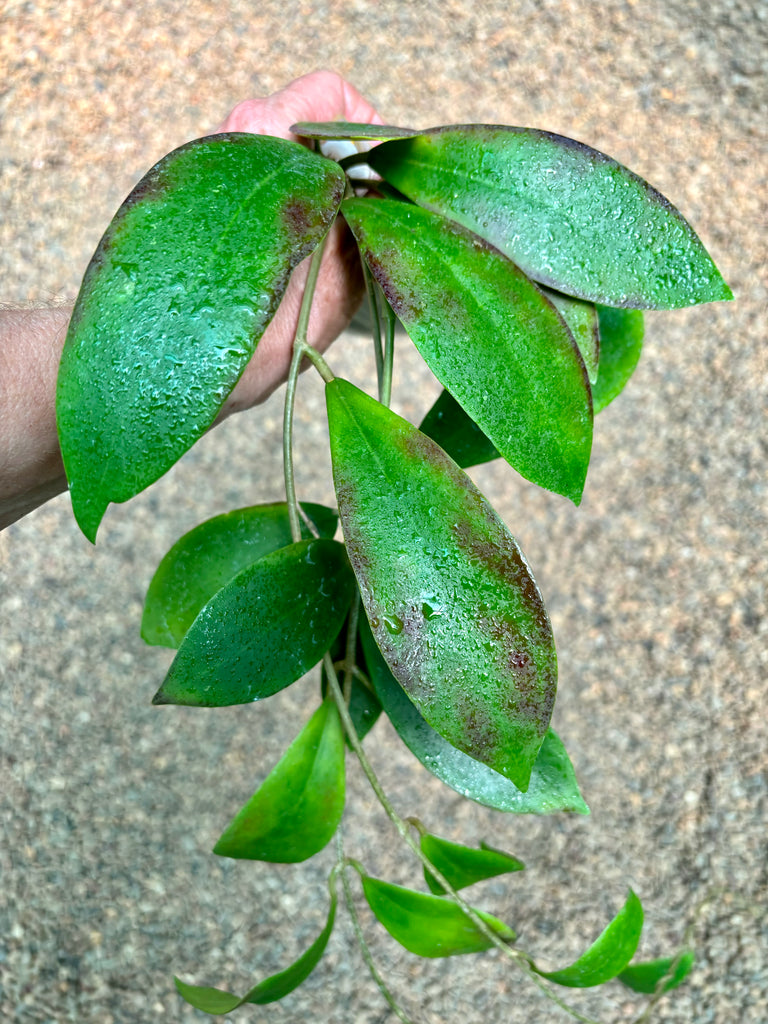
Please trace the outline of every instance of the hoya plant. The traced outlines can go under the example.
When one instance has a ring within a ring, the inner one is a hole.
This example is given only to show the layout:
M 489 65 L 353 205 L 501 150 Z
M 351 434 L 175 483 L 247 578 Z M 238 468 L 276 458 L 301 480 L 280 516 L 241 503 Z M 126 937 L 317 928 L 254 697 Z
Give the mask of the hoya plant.
M 126 501 L 156 481 L 210 428 L 270 323 L 297 263 L 311 256 L 285 393 L 284 476 L 272 503 L 236 509 L 202 523 L 178 540 L 162 561 L 149 587 L 141 627 L 144 640 L 177 651 L 153 703 L 210 708 L 265 700 L 320 664 L 317 697 L 302 728 L 277 764 L 254 766 L 266 779 L 221 831 L 216 856 L 288 864 L 305 861 L 337 837 L 326 924 L 299 959 L 240 995 L 175 980 L 182 998 L 212 1015 L 280 999 L 300 985 L 322 958 L 343 896 L 367 965 L 393 1011 L 408 1020 L 374 964 L 354 903 L 361 893 L 379 925 L 416 957 L 444 957 L 493 949 L 582 1021 L 557 992 L 616 981 L 655 1000 L 686 978 L 694 953 L 685 947 L 644 963 L 634 961 L 644 917 L 640 899 L 631 889 L 606 929 L 572 962 L 550 971 L 517 942 L 514 928 L 464 896 L 465 887 L 525 867 L 517 858 L 487 843 L 471 848 L 439 835 L 439 824 L 400 816 L 372 769 L 363 746 L 378 742 L 374 724 L 385 714 L 412 755 L 447 786 L 482 805 L 512 814 L 588 814 L 562 740 L 550 727 L 557 682 L 556 646 L 542 595 L 515 537 L 464 470 L 499 457 L 528 481 L 580 503 L 590 458 L 594 416 L 621 392 L 641 356 L 644 309 L 670 309 L 733 297 L 690 224 L 664 196 L 613 159 L 573 140 L 535 129 L 464 124 L 421 131 L 346 123 L 302 124 L 292 128 L 307 144 L 236 132 L 198 139 L 165 156 L 139 183 L 113 218 L 85 273 L 63 351 L 57 394 L 58 425 L 74 515 L 92 542 L 109 503 Z M 339 377 L 306 337 L 324 242 L 336 218 L 343 218 L 357 241 L 372 321 L 371 384 L 366 392 Z M 345 854 L 340 832 L 348 758 L 356 760 L 422 877 L 411 889 L 374 876 Z M 323 507 L 295 490 L 292 421 L 300 369 L 307 360 L 324 380 L 336 508 Z M 390 409 L 394 348 L 408 336 L 444 390 L 417 427 Z

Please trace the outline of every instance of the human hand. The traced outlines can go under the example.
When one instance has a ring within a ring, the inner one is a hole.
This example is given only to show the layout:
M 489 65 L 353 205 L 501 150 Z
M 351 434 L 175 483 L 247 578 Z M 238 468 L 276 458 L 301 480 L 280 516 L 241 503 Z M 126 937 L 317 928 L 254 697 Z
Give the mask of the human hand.
M 298 121 L 344 120 L 363 123 L 382 123 L 377 111 L 346 81 L 331 71 L 317 71 L 296 80 L 280 91 L 266 98 L 247 100 L 238 104 L 215 132 L 245 132 L 270 135 L 300 141 L 288 129 Z M 337 221 L 330 233 L 323 257 L 309 322 L 308 341 L 321 352 L 347 327 L 362 298 L 364 286 L 352 236 L 342 221 Z M 223 407 L 220 419 L 264 400 L 286 377 L 290 364 L 293 340 L 310 260 L 305 260 L 294 271 L 280 306 L 261 339 L 254 355 Z

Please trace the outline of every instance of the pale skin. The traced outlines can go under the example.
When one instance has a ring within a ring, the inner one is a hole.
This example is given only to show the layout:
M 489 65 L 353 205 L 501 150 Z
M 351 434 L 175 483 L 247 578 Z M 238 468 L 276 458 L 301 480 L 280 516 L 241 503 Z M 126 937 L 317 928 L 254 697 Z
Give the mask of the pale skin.
M 55 410 L 56 375 L 71 311 L 71 307 L 50 309 L 0 309 L 0 530 L 67 488 L 56 431 Z M 382 123 L 374 108 L 346 81 L 331 71 L 319 71 L 300 78 L 270 97 L 245 101 L 237 105 L 215 131 L 266 134 L 299 141 L 287 130 L 294 122 L 340 120 L 367 123 Z M 301 299 L 309 260 L 297 266 L 278 310 L 259 343 L 256 352 L 221 411 L 218 421 L 265 400 L 287 375 Z M 321 352 L 346 328 L 362 297 L 363 285 L 354 257 L 354 244 L 343 225 L 337 222 L 328 238 L 310 317 L 308 341 Z

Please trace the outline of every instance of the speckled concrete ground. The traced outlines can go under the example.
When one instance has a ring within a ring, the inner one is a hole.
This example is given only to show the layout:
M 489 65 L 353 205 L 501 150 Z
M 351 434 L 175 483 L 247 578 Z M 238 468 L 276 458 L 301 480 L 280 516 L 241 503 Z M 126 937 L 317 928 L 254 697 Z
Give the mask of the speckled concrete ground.
M 440 834 L 495 842 L 527 860 L 529 871 L 502 884 L 488 883 L 476 900 L 515 925 L 530 950 L 552 965 L 571 959 L 634 887 L 646 904 L 646 955 L 674 950 L 689 929 L 699 959 L 688 986 L 658 1006 L 653 1019 L 679 1024 L 768 1020 L 768 928 L 766 818 L 766 478 L 765 239 L 766 10 L 745 0 L 630 0 L 592 5 L 578 0 L 469 3 L 249 2 L 9 1 L 3 5 L 0 32 L 0 298 L 11 303 L 71 300 L 89 255 L 121 198 L 157 157 L 214 125 L 242 97 L 264 94 L 319 65 L 350 77 L 391 122 L 420 125 L 480 121 L 538 126 L 571 135 L 606 151 L 649 179 L 692 220 L 739 299 L 736 303 L 648 316 L 645 357 L 623 399 L 600 416 L 586 497 L 580 509 L 522 483 L 499 464 L 475 474 L 522 543 L 549 603 L 558 641 L 562 677 L 555 724 L 568 746 L 593 815 L 587 818 L 514 819 L 469 806 L 417 768 L 382 724 L 371 739 L 373 760 L 403 813 L 417 813 Z M 159 557 L 186 528 L 226 508 L 279 497 L 279 397 L 219 428 L 147 494 L 109 512 L 95 550 L 77 533 L 65 495 L 0 535 L 0 823 L 0 1020 L 116 1024 L 201 1020 L 172 992 L 171 974 L 241 989 L 287 962 L 320 927 L 330 853 L 297 867 L 257 866 L 212 858 L 210 845 L 307 716 L 315 682 L 309 680 L 254 708 L 205 712 L 148 705 L 169 658 L 137 639 L 142 596 Z M 364 916 L 364 925 L 390 984 L 420 1022 L 547 1022 L 566 1018 L 493 956 L 423 963 L 400 951 Z M 240 1011 L 249 1022 L 383 1022 L 386 1012 L 362 965 L 348 924 L 342 922 L 317 973 L 283 1005 Z M 400 881 L 416 878 L 361 781 L 352 772 L 347 845 L 372 871 Z M 397 358 L 405 413 L 418 417 L 436 391 L 407 342 Z M 628 1020 L 639 1005 L 617 986 L 573 996 L 578 1008 L 607 1022 Z M 307 376 L 300 402 L 301 436 L 322 448 L 321 389 Z M 360 339 L 349 335 L 331 353 L 336 372 L 358 374 L 368 355 Z M 313 454 L 299 472 L 302 495 L 330 499 L 327 470 Z

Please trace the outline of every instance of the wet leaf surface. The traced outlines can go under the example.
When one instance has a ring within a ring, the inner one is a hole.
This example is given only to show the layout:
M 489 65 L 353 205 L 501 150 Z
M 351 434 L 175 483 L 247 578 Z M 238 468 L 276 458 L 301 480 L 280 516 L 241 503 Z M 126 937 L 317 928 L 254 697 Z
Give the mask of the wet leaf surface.
M 237 573 L 266 554 L 293 543 L 287 505 L 283 502 L 238 509 L 205 521 L 179 539 L 162 560 L 149 586 L 142 619 L 141 634 L 146 643 L 177 648 L 200 610 Z M 303 509 L 317 527 L 321 536 L 332 537 L 336 529 L 338 518 L 335 512 L 320 505 L 304 504 Z M 302 521 L 302 530 L 307 540 L 311 535 Z
M 320 660 L 341 629 L 351 601 L 355 585 L 343 545 L 333 540 L 321 539 L 295 543 L 271 553 L 242 570 L 211 598 L 192 624 L 153 703 L 214 707 L 245 703 L 271 696 L 300 677 Z
M 373 635 L 389 667 L 427 721 L 451 743 L 525 789 L 548 726 L 556 691 L 556 658 L 551 628 L 538 588 L 514 538 L 467 476 L 427 436 L 346 381 L 335 379 L 326 388 L 335 486 L 347 549 Z
M 371 634 L 366 621 L 360 627 L 366 655 L 366 668 L 384 710 L 396 731 L 411 752 L 430 772 L 455 791 L 480 804 L 505 812 L 546 814 L 564 810 L 586 815 L 589 810 L 579 791 L 573 767 L 561 741 L 552 729 L 548 730 L 533 767 L 529 786 L 526 792 L 522 792 L 508 779 L 454 747 L 427 723 L 393 676 Z
M 163 475 L 213 423 L 223 403 L 237 381 L 278 306 L 294 267 L 314 250 L 332 223 L 344 190 L 344 176 L 339 167 L 294 142 L 232 132 L 196 140 L 167 155 L 142 179 L 115 215 L 87 269 L 73 313 L 60 365 L 57 402 L 59 436 L 75 515 L 85 535 L 93 540 L 108 503 L 126 501 Z
M 533 279 L 571 296 L 612 306 L 669 309 L 733 297 L 697 235 L 676 208 L 648 183 L 609 157 L 577 141 L 543 131 L 505 126 L 468 125 L 437 128 L 416 137 L 383 143 L 368 155 L 367 164 L 414 202 L 453 219 L 491 242 Z
M 592 434 L 592 411 L 587 374 L 579 350 L 562 318 L 540 290 L 503 255 L 476 236 L 444 218 L 413 205 L 393 200 L 354 199 L 343 202 L 342 211 L 356 238 L 362 254 L 389 303 L 436 377 L 487 435 L 504 458 L 527 479 L 580 502 L 589 460 Z
M 355 140 L 367 140 L 380 141 L 412 136 L 418 134 L 418 130 L 392 126 L 342 121 L 335 122 L 300 122 L 292 125 L 290 131 L 302 137 L 324 140 L 348 139 Z

